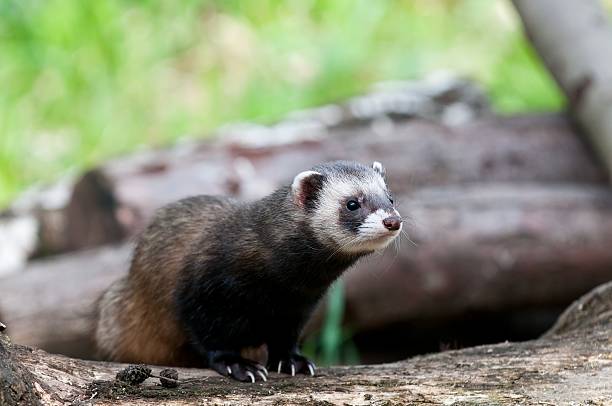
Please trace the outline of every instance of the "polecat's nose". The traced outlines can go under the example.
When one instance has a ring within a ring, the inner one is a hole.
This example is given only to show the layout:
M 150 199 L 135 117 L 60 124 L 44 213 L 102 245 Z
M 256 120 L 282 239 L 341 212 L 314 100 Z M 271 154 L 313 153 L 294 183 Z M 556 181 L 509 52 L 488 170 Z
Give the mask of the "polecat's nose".
M 384 225 L 388 230 L 393 231 L 399 230 L 400 227 L 402 222 L 401 218 L 397 216 L 391 216 L 382 220 L 383 225 Z

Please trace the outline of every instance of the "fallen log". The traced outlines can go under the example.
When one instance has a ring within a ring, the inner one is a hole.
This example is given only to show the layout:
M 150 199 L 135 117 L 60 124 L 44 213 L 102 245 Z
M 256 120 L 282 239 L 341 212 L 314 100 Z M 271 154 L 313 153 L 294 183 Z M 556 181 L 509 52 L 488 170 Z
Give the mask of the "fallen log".
M 254 199 L 266 194 L 298 172 L 319 162 L 341 158 L 365 161 L 380 160 L 385 163 L 392 188 L 398 192 L 408 191 L 417 187 L 488 181 L 502 181 L 598 184 L 606 181 L 605 173 L 597 166 L 564 117 L 555 114 L 507 118 L 496 117 L 485 118 L 454 127 L 422 119 L 391 121 L 384 135 L 372 125 L 355 125 L 335 128 L 324 138 L 293 140 L 290 144 L 252 145 L 233 136 L 219 142 L 186 144 L 167 150 L 145 152 L 110 162 L 85 174 L 74 186 L 64 181 L 49 193 L 42 193 L 38 199 L 27 196 L 0 225 L 23 224 L 18 235 L 25 233 L 35 240 L 23 243 L 24 248 L 10 246 L 9 252 L 23 252 L 15 261 L 20 262 L 29 254 L 45 255 L 116 242 L 135 233 L 159 206 L 185 196 L 202 193 L 231 195 L 241 199 Z M 14 231 L 5 244 L 18 239 Z
M 413 243 L 405 239 L 399 254 L 393 254 L 393 246 L 382 260 L 372 257 L 345 276 L 346 312 L 345 323 L 359 330 L 366 330 L 405 320 L 440 318 L 464 314 L 472 310 L 497 311 L 553 305 L 565 306 L 575 298 L 599 284 L 612 280 L 612 254 L 608 243 L 612 237 L 612 193 L 606 188 L 567 186 L 547 187 L 530 184 L 517 185 L 498 184 L 424 189 L 402 198 L 401 213 L 411 216 L 406 228 Z
M 498 311 L 556 305 L 565 306 L 575 298 L 597 285 L 612 279 L 612 250 L 608 247 L 612 237 L 612 192 L 606 187 L 566 185 L 502 184 L 486 184 L 467 187 L 446 187 L 423 189 L 396 197 L 402 214 L 412 217 L 405 227 L 415 246 L 405 238 L 397 254 L 392 246 L 382 257 L 373 256 L 363 261 L 345 275 L 346 312 L 345 323 L 355 331 L 364 331 L 397 322 L 457 316 L 470 311 Z M 123 246 L 82 252 L 47 260 L 34 261 L 25 271 L 0 280 L 3 292 L 0 296 L 0 318 L 8 327 L 7 332 L 15 342 L 75 356 L 92 357 L 91 349 L 87 344 L 87 307 L 111 281 L 126 272 L 130 248 Z M 308 331 L 315 330 L 323 312 L 319 310 Z
M 352 121 L 311 132 L 303 130 L 298 135 L 287 138 L 291 126 L 283 122 L 273 127 L 242 128 L 220 131 L 226 134 L 217 141 L 186 143 L 167 150 L 142 152 L 110 162 L 88 172 L 75 183 L 68 179 L 47 190 L 24 195 L 0 221 L 0 229 L 5 237 L 0 243 L 0 252 L 5 260 L 0 263 L 0 274 L 13 271 L 30 256 L 42 256 L 117 242 L 136 233 L 159 206 L 182 197 L 200 193 L 229 195 L 241 199 L 254 199 L 266 194 L 295 174 L 319 162 L 336 159 L 354 159 L 365 162 L 379 160 L 386 164 L 392 189 L 400 194 L 420 187 L 481 182 L 528 182 L 602 184 L 608 180 L 604 171 L 598 167 L 566 118 L 560 115 L 534 115 L 518 117 L 483 117 L 452 126 L 426 118 L 392 119 L 361 121 Z
M 337 159 L 353 159 L 364 162 L 379 160 L 386 164 L 390 187 L 397 193 L 404 193 L 419 187 L 497 181 L 563 183 L 572 182 L 589 184 L 604 183 L 606 178 L 563 117 L 552 115 L 508 118 L 486 118 L 455 127 L 418 119 L 402 122 L 390 122 L 391 127 L 381 136 L 370 126 L 339 127 L 325 138 L 293 141 L 289 144 L 275 145 L 268 142 L 252 146 L 248 131 L 239 140 L 231 137 L 220 143 L 199 145 L 149 153 L 111 162 L 86 174 L 76 185 L 65 214 L 67 249 L 77 249 L 100 245 L 133 235 L 141 229 L 156 208 L 179 198 L 201 193 L 230 195 L 240 199 L 256 199 L 268 194 L 281 184 L 289 182 L 293 175 L 317 163 Z
M 126 365 L 72 359 L 8 343 L 7 338 L 0 333 L 0 351 L 4 356 L 0 361 L 0 389 L 9 381 L 27 388 L 18 395 L 40 400 L 47 404 L 151 405 L 162 403 L 168 405 L 202 404 L 263 405 L 322 405 L 337 404 L 368 405 L 433 404 L 456 405 L 540 405 L 583 404 L 604 405 L 612 402 L 612 330 L 612 283 L 608 283 L 575 302 L 565 314 L 565 319 L 574 321 L 536 341 L 488 345 L 418 357 L 391 364 L 326 368 L 319 370 L 316 377 L 287 377 L 272 373 L 268 382 L 252 384 L 237 383 L 206 370 L 179 369 L 180 387 L 175 389 L 164 388 L 150 379 L 137 386 L 124 385 L 115 380 L 115 374 Z M 27 403 L 12 392 L 0 391 L 2 404 L 14 405 Z
M 215 133 L 215 141 L 192 141 L 164 150 L 142 152 L 105 164 L 85 174 L 76 182 L 71 176 L 47 188 L 35 188 L 25 193 L 6 211 L 0 213 L 0 275 L 13 272 L 32 257 L 40 257 L 119 241 L 139 230 L 156 207 L 185 196 L 200 193 L 231 195 L 243 199 L 258 198 L 289 179 L 291 175 L 322 161 L 343 158 L 365 161 L 380 160 L 389 165 L 390 183 L 399 193 L 426 185 L 492 181 L 522 181 L 604 183 L 608 174 L 597 166 L 566 118 L 560 115 L 539 115 L 516 117 L 496 117 L 491 115 L 483 92 L 475 84 L 447 75 L 433 75 L 421 81 L 382 83 L 370 93 L 352 98 L 345 102 L 292 113 L 285 120 L 273 125 L 240 124 L 223 127 Z

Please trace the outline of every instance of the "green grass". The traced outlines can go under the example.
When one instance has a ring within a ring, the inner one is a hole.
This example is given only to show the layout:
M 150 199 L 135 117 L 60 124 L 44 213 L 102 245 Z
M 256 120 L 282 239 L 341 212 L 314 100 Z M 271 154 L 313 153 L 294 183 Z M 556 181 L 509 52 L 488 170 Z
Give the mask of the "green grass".
M 0 8 L 0 206 L 7 204 L 15 195 L 33 183 L 52 181 L 68 171 L 78 171 L 108 158 L 146 146 L 168 145 L 183 137 L 203 136 L 222 123 L 240 120 L 268 122 L 279 119 L 290 110 L 333 101 L 364 91 L 371 83 L 386 79 L 417 78 L 434 69 L 452 69 L 482 82 L 492 96 L 495 107 L 502 112 L 557 109 L 562 105 L 561 97 L 522 37 L 516 17 L 507 0 L 459 0 L 375 1 L 361 0 L 225 1 L 115 0 L 93 1 L 61 0 L 2 0 Z
M 345 298 L 343 280 L 338 280 L 332 286 L 326 296 L 327 304 L 324 322 L 319 332 L 306 339 L 303 346 L 303 351 L 305 355 L 316 361 L 317 365 L 326 366 L 344 364 L 358 364 L 360 359 L 358 350 L 352 339 L 353 335 L 350 328 L 343 326 L 344 313 L 345 309 Z

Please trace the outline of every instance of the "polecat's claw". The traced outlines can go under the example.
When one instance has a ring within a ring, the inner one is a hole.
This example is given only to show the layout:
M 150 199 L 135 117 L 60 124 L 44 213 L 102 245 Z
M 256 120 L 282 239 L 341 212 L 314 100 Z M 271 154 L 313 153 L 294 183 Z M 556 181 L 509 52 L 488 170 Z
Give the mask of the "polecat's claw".
M 211 351 L 209 354 L 209 367 L 213 369 L 222 375 L 227 376 L 239 381 L 255 383 L 258 380 L 266 382 L 267 380 L 267 369 L 261 365 L 248 359 L 242 358 L 238 352 L 230 351 Z
M 315 376 L 315 372 L 316 368 L 314 364 L 309 360 L 297 352 L 289 354 L 278 362 L 278 371 L 279 373 L 283 372 L 294 376 L 297 374 L 304 374 L 312 376 Z

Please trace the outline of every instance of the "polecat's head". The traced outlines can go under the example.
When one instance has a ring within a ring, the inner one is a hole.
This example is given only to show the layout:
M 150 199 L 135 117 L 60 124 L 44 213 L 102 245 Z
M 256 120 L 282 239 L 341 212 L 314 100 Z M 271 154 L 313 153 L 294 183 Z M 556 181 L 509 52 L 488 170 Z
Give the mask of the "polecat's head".
M 292 184 L 292 196 L 295 204 L 309 213 L 309 220 L 318 239 L 324 244 L 329 245 L 340 252 L 355 254 L 363 254 L 384 248 L 401 232 L 402 220 L 398 212 L 394 207 L 394 203 L 385 181 L 385 170 L 379 162 L 374 162 L 371 168 L 355 162 L 345 161 L 336 161 L 318 165 L 297 175 Z

